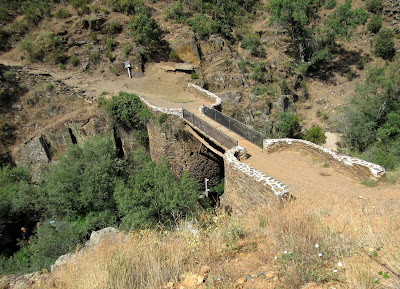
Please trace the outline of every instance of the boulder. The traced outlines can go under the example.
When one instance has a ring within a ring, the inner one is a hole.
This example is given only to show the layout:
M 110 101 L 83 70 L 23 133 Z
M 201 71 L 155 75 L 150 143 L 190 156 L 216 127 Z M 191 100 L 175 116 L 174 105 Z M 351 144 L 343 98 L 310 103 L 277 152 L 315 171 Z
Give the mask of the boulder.
M 93 246 L 97 245 L 100 241 L 106 237 L 108 238 L 112 238 L 116 236 L 119 232 L 119 230 L 113 227 L 107 227 L 97 231 L 93 231 L 91 234 L 89 241 L 86 242 L 85 247 Z

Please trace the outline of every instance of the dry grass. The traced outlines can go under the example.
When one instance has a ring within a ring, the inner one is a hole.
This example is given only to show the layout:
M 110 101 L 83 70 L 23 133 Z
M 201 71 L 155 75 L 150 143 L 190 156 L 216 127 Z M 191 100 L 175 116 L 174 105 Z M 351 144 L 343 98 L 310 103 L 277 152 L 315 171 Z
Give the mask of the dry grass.
M 205 214 L 199 217 L 197 225 L 187 222 L 182 222 L 173 230 L 155 230 L 133 231 L 126 235 L 121 233 L 117 239 L 105 240 L 95 247 L 85 251 L 77 258 L 50 276 L 47 288 L 160 288 L 168 282 L 178 283 L 182 281 L 182 274 L 189 272 L 199 272 L 202 266 L 209 265 L 212 269 L 202 288 L 234 288 L 237 278 L 262 270 L 272 270 L 277 272 L 278 280 L 272 282 L 261 278 L 254 283 L 248 282 L 246 288 L 300 288 L 304 285 L 311 283 L 326 287 L 358 289 L 365 288 L 400 288 L 400 280 L 392 272 L 400 272 L 400 224 L 398 215 L 391 215 L 387 212 L 372 213 L 356 216 L 353 220 L 343 219 L 332 211 L 321 211 L 310 203 L 296 201 L 285 206 L 277 205 L 261 209 L 251 215 L 238 219 L 222 214 L 217 215 Z M 378 272 L 389 272 L 389 279 L 383 278 Z M 380 281 L 372 283 L 378 276 Z

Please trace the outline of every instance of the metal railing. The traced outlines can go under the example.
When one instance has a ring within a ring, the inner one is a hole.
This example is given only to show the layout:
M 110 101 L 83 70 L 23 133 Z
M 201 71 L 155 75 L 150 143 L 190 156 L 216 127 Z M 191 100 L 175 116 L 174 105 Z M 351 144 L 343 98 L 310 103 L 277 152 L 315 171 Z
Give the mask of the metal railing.
M 238 142 L 217 129 L 187 110 L 183 108 L 183 118 L 192 124 L 197 128 L 203 132 L 208 136 L 214 139 L 227 148 L 230 149 L 238 145 Z
M 227 128 L 231 130 L 244 138 L 262 148 L 263 148 L 263 141 L 266 137 L 266 136 L 248 127 L 242 123 L 216 110 L 212 108 L 206 107 L 208 106 L 203 106 L 203 110 L 205 115 L 210 118 Z

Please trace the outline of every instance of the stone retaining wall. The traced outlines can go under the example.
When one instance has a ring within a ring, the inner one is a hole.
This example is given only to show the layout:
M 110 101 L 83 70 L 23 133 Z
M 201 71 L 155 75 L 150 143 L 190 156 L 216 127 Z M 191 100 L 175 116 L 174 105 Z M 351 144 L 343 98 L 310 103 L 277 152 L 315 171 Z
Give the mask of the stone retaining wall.
M 137 94 L 141 101 L 146 104 L 146 106 L 150 108 L 151 110 L 166 114 L 175 115 L 179 117 L 179 118 L 183 118 L 183 109 L 181 108 L 176 109 L 162 108 L 156 106 L 151 104 L 141 96 Z
M 221 198 L 221 206 L 229 206 L 237 214 L 243 214 L 260 206 L 268 203 L 273 200 L 289 196 L 289 190 L 287 186 L 279 181 L 241 162 L 240 161 L 240 156 L 244 156 L 246 153 L 245 147 L 237 146 L 226 152 L 224 156 L 225 170 L 225 192 Z
M 208 106 L 208 107 L 217 109 L 217 111 L 220 107 L 221 105 L 221 98 L 219 97 L 215 94 L 196 85 L 192 83 L 188 83 L 189 90 L 193 93 L 201 97 L 209 98 L 214 101 L 215 101 L 214 104 Z M 200 113 L 204 114 L 203 111 L 203 106 L 199 107 Z
M 339 154 L 308 141 L 299 139 L 266 139 L 263 144 L 264 150 L 268 153 L 289 149 L 293 149 L 297 151 L 302 151 L 310 154 L 344 172 L 361 179 L 371 178 L 377 180 L 385 175 L 385 169 L 378 165 L 362 160 L 361 159 Z

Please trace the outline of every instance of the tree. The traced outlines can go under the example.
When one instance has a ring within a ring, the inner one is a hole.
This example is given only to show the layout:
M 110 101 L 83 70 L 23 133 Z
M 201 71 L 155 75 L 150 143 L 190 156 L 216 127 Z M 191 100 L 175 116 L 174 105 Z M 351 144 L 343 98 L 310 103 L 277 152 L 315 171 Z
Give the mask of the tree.
M 376 33 L 381 29 L 382 25 L 382 16 L 380 14 L 376 14 L 372 16 L 368 24 L 368 30 L 372 32 L 372 33 Z
M 306 63 L 312 56 L 312 52 L 308 50 L 312 47 L 309 45 L 312 39 L 312 29 L 308 26 L 318 18 L 318 11 L 322 5 L 322 1 L 316 0 L 271 0 L 270 5 L 271 21 L 281 24 L 287 31 L 292 41 L 295 45 L 296 51 L 301 61 Z
M 48 172 L 44 174 L 39 197 L 37 201 L 37 206 L 43 208 L 45 217 L 52 218 L 67 218 L 71 219 L 84 218 L 94 212 L 101 212 L 105 211 L 116 212 L 116 208 L 113 198 L 113 194 L 116 181 L 122 169 L 122 160 L 118 159 L 116 153 L 114 146 L 109 138 L 95 136 L 78 145 L 71 146 L 60 160 L 49 168 Z M 110 218 L 109 223 L 113 224 L 116 218 Z
M 366 2 L 366 6 L 367 10 L 373 13 L 380 13 L 383 9 L 383 0 L 367 0 Z
M 187 173 L 183 173 L 182 177 L 178 180 L 173 176 L 166 163 L 155 163 L 151 161 L 141 152 L 136 152 L 134 158 L 136 173 L 131 175 L 127 181 L 120 181 L 117 186 L 115 192 L 115 199 L 125 227 L 130 228 L 131 226 L 142 227 L 148 224 L 155 224 L 159 222 L 165 224 L 169 224 L 176 218 L 184 216 L 192 210 L 197 202 L 198 192 L 197 182 L 189 177 Z
M 331 51 L 334 47 L 335 37 L 347 37 L 351 36 L 350 29 L 366 22 L 369 14 L 361 8 L 351 10 L 351 0 L 347 0 L 346 3 L 338 7 L 335 11 L 325 22 L 325 26 L 321 28 L 317 28 L 318 12 L 324 1 L 316 0 L 270 0 L 271 21 L 277 23 L 281 24 L 288 33 L 294 45 L 296 55 L 300 63 L 300 71 L 304 72 L 310 69 L 317 69 L 319 65 L 326 63 L 330 63 L 334 56 Z
M 16 240 L 20 235 L 20 228 L 24 226 L 27 227 L 31 226 L 37 217 L 33 204 L 35 190 L 31 183 L 31 176 L 25 169 L 5 167 L 0 169 L 0 237 L 0 254 L 8 256 L 12 254 L 17 249 L 16 244 Z
M 340 124 L 343 134 L 343 141 L 350 149 L 362 153 L 361 157 L 385 166 L 386 168 L 391 169 L 400 166 L 400 100 L 398 96 L 400 93 L 400 62 L 399 58 L 395 58 L 392 64 L 384 66 L 379 66 L 371 67 L 368 72 L 365 83 L 357 86 L 355 94 L 348 104 L 344 109 Z
M 387 27 L 382 27 L 379 31 L 375 38 L 375 53 L 376 55 L 381 57 L 384 59 L 391 59 L 395 54 L 395 47 L 394 38 L 395 34 L 394 34 L 393 30 Z
M 102 99 L 101 103 L 105 108 L 109 116 L 115 119 L 119 123 L 125 127 L 129 129 L 138 130 L 143 130 L 145 127 L 145 121 L 150 118 L 151 118 L 151 114 L 145 105 L 141 101 L 137 95 L 124 92 L 120 92 L 118 96 L 113 96 L 111 100 Z
M 144 9 L 140 9 L 129 24 L 128 26 L 135 41 L 146 48 L 150 52 L 156 49 L 160 45 L 161 41 L 162 31 L 155 20 L 151 17 L 150 13 L 147 9 L 143 8 Z

